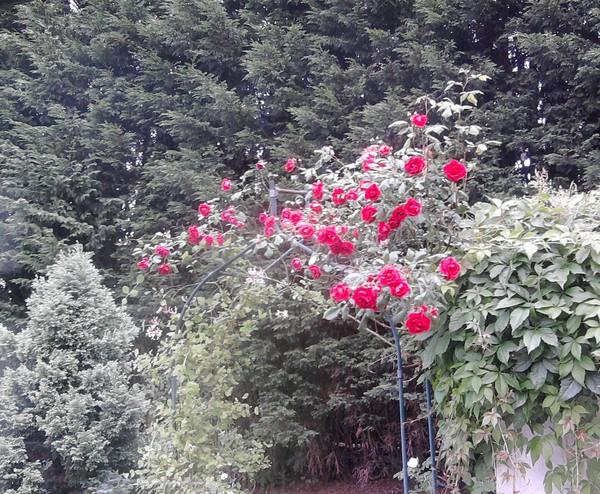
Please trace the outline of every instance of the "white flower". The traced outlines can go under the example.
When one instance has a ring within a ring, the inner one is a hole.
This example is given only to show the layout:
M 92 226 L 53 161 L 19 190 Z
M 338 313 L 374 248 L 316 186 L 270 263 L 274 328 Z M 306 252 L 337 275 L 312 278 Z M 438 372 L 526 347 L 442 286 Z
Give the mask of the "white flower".
M 259 268 L 250 268 L 248 271 L 248 275 L 246 279 L 246 283 L 252 285 L 265 285 L 265 279 L 266 275 L 265 271 Z
M 224 472 L 222 472 L 220 477 L 223 481 L 227 479 L 228 478 L 228 474 Z
M 146 331 L 146 335 L 151 339 L 153 340 L 157 340 L 161 337 L 162 333 L 162 329 L 160 327 L 160 322 L 158 318 L 153 318 L 150 323 L 150 325 Z
M 407 466 L 410 468 L 417 468 L 419 465 L 419 459 L 414 457 L 412 459 L 411 457 L 407 463 Z
M 0 288 L 3 289 L 6 287 L 6 283 L 4 279 L 0 279 Z
M 287 310 L 277 310 L 275 314 L 276 317 L 282 319 L 287 319 L 289 318 L 289 314 Z

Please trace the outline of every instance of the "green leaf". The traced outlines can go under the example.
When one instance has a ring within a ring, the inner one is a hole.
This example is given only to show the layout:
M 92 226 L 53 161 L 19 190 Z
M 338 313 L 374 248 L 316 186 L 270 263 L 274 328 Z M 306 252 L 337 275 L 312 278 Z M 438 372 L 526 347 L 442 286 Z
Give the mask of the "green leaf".
M 508 341 L 501 344 L 498 348 L 496 352 L 498 359 L 503 363 L 507 365 L 510 357 L 510 353 L 518 349 L 518 347 L 513 341 Z
M 586 387 L 595 394 L 600 395 L 600 372 L 589 372 L 586 376 L 585 383 Z
M 532 242 L 527 242 L 523 247 L 523 249 L 527 256 L 530 261 L 531 261 L 533 256 L 538 250 L 538 245 Z
M 560 386 L 559 397 L 559 401 L 567 401 L 577 395 L 581 390 L 582 386 L 574 380 L 572 376 L 568 376 L 563 379 Z
M 330 321 L 335 319 L 339 316 L 341 312 L 341 308 L 339 307 L 334 307 L 327 309 L 323 315 L 323 318 Z
M 130 293 L 130 288 L 127 286 L 123 286 L 122 288 L 122 292 L 127 295 L 128 294 Z
M 527 331 L 523 336 L 523 342 L 529 353 L 536 349 L 541 343 L 541 335 L 534 331 Z
M 547 370 L 545 366 L 544 366 L 542 362 L 537 362 L 533 364 L 533 365 L 529 374 L 530 379 L 535 388 L 540 388 L 545 383 L 547 375 Z
M 138 274 L 136 278 L 136 283 L 143 283 L 145 279 L 145 276 L 142 274 Z
M 514 297 L 509 297 L 511 298 L 506 298 L 501 300 L 496 306 L 495 309 L 503 309 L 515 306 L 521 305 L 525 303 L 526 302 L 522 299 Z
M 474 393 L 479 393 L 480 389 L 481 389 L 482 383 L 481 378 L 477 376 L 473 376 L 470 381 L 471 388 L 476 392 Z
M 525 321 L 528 317 L 531 309 L 523 308 L 516 308 L 511 312 L 510 319 L 510 324 L 513 331 L 519 328 Z

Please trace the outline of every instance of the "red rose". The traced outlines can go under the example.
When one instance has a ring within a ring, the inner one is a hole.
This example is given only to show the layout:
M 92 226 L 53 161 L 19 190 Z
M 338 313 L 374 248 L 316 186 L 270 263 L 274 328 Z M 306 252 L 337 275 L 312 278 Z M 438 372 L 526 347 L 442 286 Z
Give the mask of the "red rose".
M 222 233 L 219 233 L 216 238 L 216 242 L 219 246 L 223 245 L 224 241 L 224 237 Z
M 431 319 L 423 313 L 414 312 L 409 314 L 405 324 L 410 334 L 418 334 L 429 331 L 431 327 Z
M 388 145 L 384 144 L 382 144 L 379 148 L 378 150 L 380 155 L 385 156 L 389 155 L 391 151 L 390 147 Z
M 317 182 L 312 184 L 312 189 L 314 198 L 318 201 L 322 200 L 323 198 L 324 190 L 324 184 L 321 182 Z
M 304 219 L 304 216 L 301 210 L 294 210 L 289 212 L 289 220 L 290 220 L 292 224 L 296 225 L 297 224 Z
M 364 159 L 362 163 L 362 168 L 364 172 L 367 172 L 371 170 L 370 164 L 371 165 L 375 163 L 375 158 L 374 156 L 369 154 Z
M 265 223 L 268 217 L 268 216 L 265 212 L 261 212 L 259 215 L 259 219 L 258 217 L 260 223 Z
M 314 279 L 317 279 L 321 277 L 321 271 L 320 266 L 312 264 L 314 265 L 309 265 L 309 270 L 311 274 Z
M 404 206 L 398 206 L 392 211 L 389 222 L 390 229 L 396 229 L 400 227 L 402 223 L 406 218 L 408 216 Z
M 300 272 L 303 268 L 303 264 L 300 258 L 294 258 L 291 262 L 292 267 L 296 270 Z
M 297 230 L 298 232 L 304 239 L 308 240 L 312 238 L 315 232 L 315 228 L 311 225 L 306 223 L 299 223 L 297 226 Z
M 391 227 L 385 222 L 379 222 L 378 227 L 378 232 L 380 236 L 385 236 L 383 237 L 387 238 L 391 232 Z
M 212 235 L 205 235 L 204 238 L 205 241 L 207 246 L 210 247 L 213 245 L 214 241 L 214 239 Z
M 409 294 L 411 289 L 408 283 L 405 279 L 401 277 L 400 281 L 394 286 L 390 287 L 392 295 L 399 298 L 402 298 Z
M 387 265 L 382 268 L 378 274 L 377 278 L 381 286 L 389 286 L 391 287 L 397 285 L 403 279 L 400 273 L 396 267 L 392 265 Z
M 334 255 L 338 255 L 347 256 L 352 254 L 354 250 L 354 243 L 347 241 L 339 241 L 330 245 L 330 250 Z
M 163 258 L 167 257 L 170 253 L 170 249 L 167 248 L 161 245 L 157 245 L 155 248 L 155 253 L 158 255 Z
M 376 201 L 380 198 L 381 192 L 377 184 L 371 184 L 370 186 L 366 188 L 364 192 L 365 196 L 365 199 L 372 201 Z
M 196 226 L 190 226 L 188 230 L 188 240 L 190 244 L 195 245 L 199 244 L 201 238 L 201 234 Z
M 158 269 L 158 273 L 161 275 L 167 275 L 171 273 L 172 272 L 171 267 L 167 264 L 161 264 Z
M 419 215 L 422 209 L 422 205 L 416 200 L 413 198 L 409 198 L 404 205 L 404 209 L 407 215 L 410 216 L 414 217 Z
M 377 214 L 378 210 L 377 208 L 372 205 L 366 205 L 366 206 L 362 208 L 361 213 L 362 218 L 365 222 L 370 223 L 371 223 L 376 220 L 375 219 L 375 215 Z
M 440 262 L 440 266 L 439 268 L 440 272 L 444 275 L 447 280 L 454 280 L 460 275 L 461 267 L 454 257 L 449 257 L 444 259 Z
M 264 223 L 265 227 L 273 227 L 275 226 L 276 218 L 275 216 L 268 216 L 267 218 L 266 216 Z
M 281 219 L 284 219 L 289 220 L 291 210 L 288 208 L 283 208 L 283 209 L 281 212 Z
M 458 161 L 453 159 L 444 166 L 443 170 L 446 176 L 449 180 L 453 182 L 457 182 L 464 178 L 467 174 L 467 170 L 464 164 L 463 164 Z
M 424 127 L 427 123 L 428 119 L 426 115 L 422 115 L 418 114 L 417 115 L 413 115 L 411 118 L 411 122 L 417 127 Z
M 337 233 L 334 226 L 330 226 L 326 227 L 323 227 L 316 231 L 316 242 L 321 243 L 332 245 L 336 243 L 341 242 L 341 239 Z
M 421 157 L 417 156 L 413 156 L 405 163 L 404 168 L 410 176 L 414 176 L 419 174 L 426 168 L 426 164 L 425 160 Z
M 264 234 L 267 238 L 268 237 L 272 236 L 275 232 L 275 228 L 271 226 L 265 226 L 264 229 Z
M 266 165 L 266 162 L 263 160 L 259 160 L 256 164 L 256 168 L 257 170 L 261 170 L 265 169 Z
M 377 310 L 377 292 L 371 287 L 360 286 L 353 292 L 353 299 L 357 306 L 362 309 L 370 309 Z
M 343 205 L 346 201 L 344 194 L 344 192 L 345 192 L 343 188 L 335 188 L 332 193 L 331 199 L 333 203 L 339 206 L 339 205 Z
M 358 200 L 359 196 L 358 190 L 356 189 L 350 189 L 345 195 L 345 199 L 348 201 L 353 201 Z
M 285 167 L 286 171 L 290 173 L 293 172 L 296 166 L 296 160 L 293 158 L 289 158 L 291 159 L 288 159 L 285 165 Z
M 310 203 L 309 207 L 314 213 L 318 214 L 322 213 L 323 209 L 322 205 L 315 201 L 314 201 Z
M 142 260 L 137 263 L 137 265 L 140 269 L 145 270 L 149 268 L 150 264 L 149 259 L 148 257 L 143 257 Z
M 349 299 L 352 293 L 352 291 L 349 286 L 344 283 L 340 283 L 331 287 L 330 291 L 330 295 L 332 299 L 336 302 L 340 302 L 345 301 Z
M 199 205 L 198 210 L 199 214 L 200 214 L 205 217 L 209 216 L 210 212 L 211 212 L 212 206 L 206 203 L 203 203 Z
M 223 191 L 227 191 L 231 189 L 231 181 L 227 179 L 223 179 L 221 186 L 221 187 Z

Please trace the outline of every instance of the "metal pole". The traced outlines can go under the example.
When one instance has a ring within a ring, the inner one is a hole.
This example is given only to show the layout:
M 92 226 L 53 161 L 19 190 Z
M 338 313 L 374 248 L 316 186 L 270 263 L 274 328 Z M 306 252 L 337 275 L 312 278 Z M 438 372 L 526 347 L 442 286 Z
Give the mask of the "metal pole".
M 437 494 L 438 491 L 437 486 L 437 478 L 436 455 L 435 439 L 433 422 L 432 401 L 432 390 L 430 381 L 426 378 L 426 384 L 427 412 L 428 430 L 430 449 L 432 480 L 432 484 L 433 494 Z
M 399 410 L 401 430 L 401 448 L 402 458 L 403 480 L 403 494 L 409 494 L 409 484 L 407 450 L 407 443 L 405 425 L 406 419 L 405 415 L 403 377 L 403 366 L 401 352 L 400 340 L 397 329 L 392 316 L 388 314 L 387 317 L 389 323 L 394 337 L 396 350 L 397 362 L 397 371 L 399 402 Z

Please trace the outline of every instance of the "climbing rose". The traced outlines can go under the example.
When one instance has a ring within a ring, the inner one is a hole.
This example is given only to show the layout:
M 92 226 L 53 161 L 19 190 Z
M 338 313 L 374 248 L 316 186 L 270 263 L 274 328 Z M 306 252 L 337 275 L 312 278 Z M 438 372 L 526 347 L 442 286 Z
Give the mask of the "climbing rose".
M 332 193 L 331 198 L 332 202 L 337 205 L 341 205 L 345 204 L 346 201 L 344 193 L 345 192 L 343 188 L 335 188 Z
M 404 209 L 407 215 L 410 216 L 414 217 L 419 215 L 421 211 L 422 207 L 422 206 L 418 201 L 413 198 L 409 198 L 404 205 Z
M 379 148 L 379 152 L 382 156 L 386 156 L 390 154 L 390 150 L 391 151 L 389 146 L 385 144 L 382 144 Z
M 311 225 L 306 223 L 299 223 L 297 226 L 297 230 L 298 232 L 304 239 L 308 240 L 312 238 L 315 232 L 315 228 Z
M 348 300 L 350 297 L 352 292 L 349 286 L 344 283 L 340 283 L 331 287 L 330 291 L 330 295 L 332 299 L 336 302 L 340 302 Z
M 380 198 L 381 192 L 377 184 L 371 184 L 370 186 L 366 188 L 364 192 L 365 196 L 365 199 L 372 201 L 376 201 Z
M 189 234 L 188 236 L 188 240 L 190 244 L 195 245 L 199 244 L 201 238 L 201 234 L 196 226 L 190 226 L 188 230 Z
M 292 267 L 296 270 L 300 272 L 303 268 L 303 264 L 300 258 L 294 258 L 291 262 Z
M 161 245 L 157 245 L 155 248 L 155 253 L 161 257 L 163 258 L 167 257 L 170 253 L 170 250 L 167 248 Z
M 366 206 L 362 208 L 361 213 L 362 218 L 365 222 L 370 223 L 372 223 L 375 219 L 375 215 L 377 214 L 378 210 L 377 208 L 372 205 L 366 205 Z
M 405 324 L 410 334 L 418 334 L 429 331 L 431 327 L 431 319 L 423 313 L 413 312 L 409 314 Z
M 406 218 L 408 216 L 404 206 L 400 205 L 395 208 L 392 212 L 388 223 L 391 229 L 396 229 L 400 227 L 402 223 Z
M 264 235 L 267 237 L 271 237 L 275 232 L 275 228 L 271 226 L 265 226 L 264 229 Z
M 210 212 L 211 212 L 212 206 L 206 203 L 203 203 L 199 205 L 198 210 L 199 214 L 200 214 L 205 217 L 209 216 Z
M 223 179 L 221 186 L 221 187 L 223 191 L 227 191 L 231 189 L 231 181 L 228 179 Z
M 410 293 L 410 287 L 408 283 L 405 279 L 401 277 L 399 283 L 394 286 L 390 287 L 392 295 L 399 298 L 403 298 Z
M 259 160 L 256 164 L 256 168 L 257 170 L 261 170 L 265 169 L 266 165 L 266 162 L 263 160 Z
M 324 184 L 321 182 L 317 182 L 312 184 L 312 189 L 315 200 L 319 201 L 323 199 L 324 190 L 323 192 Z
M 390 225 L 385 222 L 379 222 L 378 227 L 378 233 L 386 238 L 388 237 L 391 232 L 391 230 Z
M 334 226 L 326 226 L 328 227 L 323 227 L 316 231 L 316 239 L 317 243 L 324 243 L 330 245 L 334 244 L 341 241 L 341 239 L 337 233 Z
M 374 288 L 370 287 L 360 286 L 353 292 L 353 299 L 358 307 L 362 309 L 370 309 L 377 310 L 377 293 Z
M 296 166 L 296 160 L 293 158 L 289 158 L 291 159 L 288 159 L 285 165 L 285 167 L 286 171 L 290 173 L 293 172 Z
M 322 213 L 323 209 L 322 205 L 315 201 L 314 201 L 310 203 L 309 207 L 314 213 L 318 214 Z
M 317 279 L 321 277 L 321 270 L 319 266 L 314 264 L 309 266 L 309 270 L 311 274 L 314 279 Z
M 261 212 L 259 215 L 259 219 L 258 217 L 260 223 L 265 223 L 268 217 L 268 216 L 265 212 Z
M 222 233 L 219 233 L 216 238 L 216 242 L 219 246 L 223 245 L 224 241 L 224 237 Z
M 149 268 L 150 264 L 149 259 L 148 257 L 143 257 L 142 260 L 137 263 L 137 265 L 140 269 L 145 270 Z
M 374 156 L 369 154 L 364 159 L 362 163 L 362 168 L 364 172 L 367 172 L 371 170 L 370 164 L 371 165 L 375 163 L 375 158 Z
M 439 268 L 440 272 L 444 275 L 447 280 L 454 280 L 460 275 L 461 267 L 454 257 L 449 257 L 444 259 L 440 262 L 440 266 Z
M 444 166 L 443 170 L 446 176 L 449 180 L 453 182 L 457 182 L 464 178 L 467 174 L 467 170 L 464 164 L 463 164 L 458 161 L 453 159 Z
M 330 245 L 330 251 L 335 255 L 340 255 L 347 256 L 352 254 L 354 250 L 354 243 L 347 241 L 339 241 Z
M 427 123 L 428 119 L 426 115 L 422 115 L 418 114 L 417 115 L 413 115 L 411 118 L 411 122 L 417 127 L 424 127 Z
M 302 221 L 304 218 L 304 216 L 301 210 L 291 210 L 289 214 L 289 219 L 291 223 L 295 225 Z
M 404 168 L 409 175 L 414 176 L 420 174 L 424 170 L 426 166 L 426 161 L 421 157 L 417 156 L 413 156 L 405 163 Z
M 171 267 L 167 264 L 161 264 L 158 269 L 158 273 L 161 275 L 167 275 L 171 273 L 172 272 Z
M 345 199 L 348 201 L 353 201 L 358 200 L 359 196 L 358 190 L 356 189 L 350 189 L 345 195 Z
M 396 267 L 392 265 L 385 265 L 380 271 L 377 276 L 379 283 L 383 286 L 394 286 L 398 284 L 402 280 L 402 276 Z
M 205 235 L 204 238 L 205 241 L 207 246 L 209 247 L 213 245 L 214 241 L 214 239 L 212 235 Z

